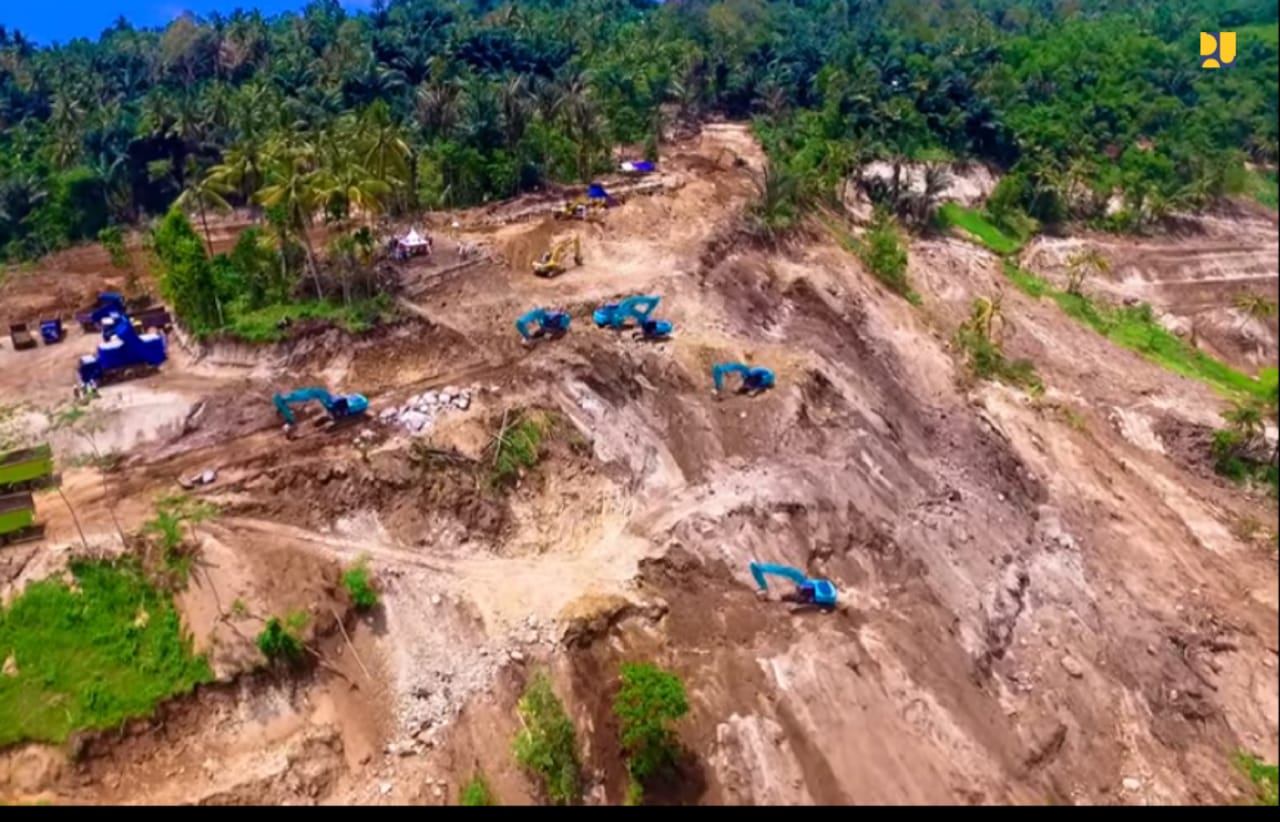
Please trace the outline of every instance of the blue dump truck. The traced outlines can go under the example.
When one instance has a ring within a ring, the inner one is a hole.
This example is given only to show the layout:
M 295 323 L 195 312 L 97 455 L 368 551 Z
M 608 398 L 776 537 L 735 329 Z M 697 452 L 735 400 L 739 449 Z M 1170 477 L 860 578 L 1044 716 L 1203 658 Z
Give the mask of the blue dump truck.
M 97 353 L 81 357 L 78 364 L 79 390 L 92 390 L 104 384 L 152 373 L 167 360 L 166 340 L 161 333 L 139 333 L 126 314 L 116 312 L 102 319 L 104 341 L 98 345 Z

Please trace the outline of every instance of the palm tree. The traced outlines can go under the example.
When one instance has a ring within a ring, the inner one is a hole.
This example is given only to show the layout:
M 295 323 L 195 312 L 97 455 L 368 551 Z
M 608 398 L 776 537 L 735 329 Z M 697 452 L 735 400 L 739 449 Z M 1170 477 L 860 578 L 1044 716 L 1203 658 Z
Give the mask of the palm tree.
M 750 208 L 749 217 L 752 228 L 757 237 L 769 243 L 774 243 L 794 227 L 799 220 L 802 192 L 799 179 L 784 168 L 770 165 L 761 177 L 755 180 L 757 198 Z
M 604 123 L 585 77 L 580 74 L 573 77 L 566 86 L 557 106 L 569 135 L 575 144 L 578 178 L 585 182 L 590 174 L 593 156 L 601 140 Z
M 415 96 L 415 109 L 417 120 L 429 141 L 448 135 L 457 122 L 459 109 L 457 97 L 457 86 L 451 83 L 425 82 L 418 87 Z
M 229 148 L 224 154 L 222 163 L 209 169 L 209 174 L 224 190 L 237 192 L 245 202 L 249 201 L 259 188 L 264 178 L 267 162 L 266 145 L 254 135 L 246 135 L 237 143 Z
M 312 275 L 319 300 L 323 298 L 323 291 L 308 230 L 316 210 L 323 200 L 319 176 L 315 166 L 315 148 L 301 139 L 294 141 L 279 140 L 269 149 L 268 184 L 257 192 L 256 198 L 265 208 L 281 208 L 284 216 L 283 228 L 299 235 L 306 253 L 307 265 Z
M 1110 264 L 1106 257 L 1096 248 L 1087 248 L 1074 254 L 1067 260 L 1067 293 L 1082 297 L 1082 287 L 1086 278 L 1092 274 L 1102 274 L 1110 271 Z
M 363 165 L 379 181 L 390 187 L 401 187 L 408 179 L 410 150 L 402 131 L 392 118 L 389 107 L 381 100 L 362 112 L 358 126 L 358 140 Z
M 215 255 L 211 240 L 211 235 L 207 220 L 207 214 L 210 209 L 223 213 L 231 211 L 231 207 L 223 196 L 229 189 L 214 175 L 206 175 L 202 177 L 197 173 L 188 174 L 188 184 L 174 203 L 180 208 L 193 209 L 198 213 L 206 240 L 207 249 L 210 259 Z
M 1242 324 L 1251 320 L 1264 321 L 1273 317 L 1277 316 L 1278 308 L 1277 303 L 1264 297 L 1246 291 L 1235 294 L 1232 298 L 1231 303 L 1232 307 L 1241 312 L 1244 316 Z

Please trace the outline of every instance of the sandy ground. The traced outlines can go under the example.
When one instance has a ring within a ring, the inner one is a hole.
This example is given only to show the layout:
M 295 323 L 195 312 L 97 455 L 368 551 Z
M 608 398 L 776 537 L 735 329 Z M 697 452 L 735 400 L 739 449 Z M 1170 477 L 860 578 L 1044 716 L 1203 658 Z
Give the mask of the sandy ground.
M 621 803 L 627 782 L 611 708 L 619 661 L 650 658 L 681 673 L 691 695 L 678 776 L 650 791 L 653 803 L 1047 803 L 1157 804 L 1239 802 L 1247 789 L 1231 764 L 1238 748 L 1277 758 L 1277 576 L 1274 550 L 1239 537 L 1242 520 L 1275 521 L 1274 503 L 1245 495 L 1180 457 L 1178 433 L 1213 424 L 1224 403 L 1203 386 L 1164 372 L 1070 321 L 1053 306 L 1005 288 L 1010 354 L 1033 359 L 1048 389 L 1038 400 L 1000 386 L 964 384 L 947 342 L 974 298 L 1002 287 L 997 259 L 955 239 L 915 242 L 909 276 L 925 300 L 919 310 L 887 292 L 835 245 L 816 240 L 766 254 L 733 230 L 764 158 L 744 127 L 721 125 L 667 151 L 659 184 L 634 191 L 598 224 L 549 220 L 536 199 L 458 215 L 460 230 L 403 273 L 410 318 L 353 342 L 327 331 L 262 351 L 226 345 L 180 354 L 156 377 L 108 388 L 94 408 L 97 445 L 123 455 L 114 472 L 70 463 L 91 444 L 77 432 L 55 434 L 64 485 L 37 500 L 48 538 L 3 553 L 7 595 L 82 549 L 71 511 L 96 550 L 115 550 L 180 478 L 216 467 L 219 480 L 197 492 L 223 510 L 200 530 L 201 562 L 179 605 L 221 683 L 163 707 L 158 717 L 90 740 L 75 763 L 57 749 L 30 745 L 0 753 L 0 794 L 80 802 L 448 804 L 478 768 L 505 805 L 537 802 L 536 789 L 511 761 L 515 700 L 532 670 L 547 667 L 577 721 L 589 803 Z M 268 394 L 305 380 L 368 393 L 375 414 L 429 388 L 470 387 L 472 407 L 441 419 L 426 439 L 463 459 L 429 468 L 413 460 L 404 432 L 379 422 L 284 440 Z M 505 410 L 534 404 L 557 411 L 567 426 L 549 442 L 542 464 L 504 495 L 485 485 L 486 442 Z M 253 635 L 268 615 L 307 610 L 309 639 L 322 661 L 309 675 L 284 681 L 254 674 Z M 843 605 L 831 614 L 800 611 L 754 592 L 749 561 L 785 562 L 837 583 Z M 71 383 L 52 376 L 83 342 L 74 334 L 63 349 L 0 353 L 0 379 L 38 410 L 61 402 Z M 652 345 L 591 326 L 592 307 L 630 293 L 658 293 L 677 334 Z M 710 395 L 709 367 L 730 358 L 768 365 L 780 375 L 777 389 L 756 397 Z M 568 336 L 523 349 L 510 324 L 534 305 L 563 305 L 575 316 Z M 370 562 L 384 597 L 372 615 L 350 614 L 337 575 L 360 556 Z M 551 240 L 578 233 L 585 264 L 549 281 L 531 276 L 529 263 Z

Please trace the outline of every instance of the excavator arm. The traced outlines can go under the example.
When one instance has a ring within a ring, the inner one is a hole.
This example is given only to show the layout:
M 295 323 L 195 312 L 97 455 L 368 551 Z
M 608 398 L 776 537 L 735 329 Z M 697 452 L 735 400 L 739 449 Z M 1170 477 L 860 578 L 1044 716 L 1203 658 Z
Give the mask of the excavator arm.
M 750 370 L 746 365 L 739 363 L 724 363 L 713 366 L 712 374 L 716 392 L 719 392 L 723 390 L 724 377 L 728 374 L 738 373 L 745 380 Z
M 770 575 L 779 576 L 789 580 L 798 586 L 810 583 L 805 574 L 793 567 L 752 562 L 750 566 L 751 573 L 759 587 L 763 590 L 767 590 L 766 577 Z
M 716 393 L 720 393 L 723 389 L 724 377 L 729 374 L 736 373 L 741 376 L 744 389 L 749 392 L 756 392 L 771 388 L 775 385 L 775 375 L 770 369 L 762 367 L 750 367 L 741 363 L 722 363 L 713 366 L 712 375 Z
M 752 562 L 749 569 L 761 591 L 767 591 L 766 577 L 770 575 L 779 576 L 792 581 L 796 587 L 796 591 L 782 598 L 795 602 L 816 605 L 826 608 L 834 607 L 837 600 L 837 591 L 833 583 L 824 579 L 811 579 L 794 567 Z
M 620 304 L 615 316 L 615 327 L 622 327 L 628 319 L 635 319 L 637 326 L 642 326 L 654 311 L 660 302 L 660 297 L 654 296 L 635 296 L 625 300 Z

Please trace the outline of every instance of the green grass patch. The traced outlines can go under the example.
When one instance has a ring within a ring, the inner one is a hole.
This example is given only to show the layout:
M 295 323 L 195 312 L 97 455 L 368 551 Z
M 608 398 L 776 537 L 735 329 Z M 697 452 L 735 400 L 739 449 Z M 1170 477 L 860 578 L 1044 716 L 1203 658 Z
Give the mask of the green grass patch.
M 327 321 L 353 334 L 365 332 L 391 314 L 390 302 L 385 296 L 373 299 L 355 302 L 349 306 L 331 301 L 308 301 L 270 306 L 260 309 L 236 314 L 230 318 L 226 332 L 229 336 L 251 343 L 270 343 L 284 339 L 289 323 L 306 320 Z
M 1003 266 L 1005 274 L 1021 291 L 1037 298 L 1048 296 L 1067 314 L 1121 346 L 1134 351 L 1146 359 L 1175 373 L 1204 382 L 1227 396 L 1245 396 L 1265 400 L 1269 391 L 1267 380 L 1253 378 L 1196 349 L 1161 325 L 1149 305 L 1127 306 L 1111 306 L 1093 301 L 1086 296 L 1070 294 L 1055 288 L 1045 280 L 1006 261 Z
M 514 755 L 519 764 L 539 778 L 547 797 L 553 804 L 564 805 L 573 804 L 579 800 L 581 791 L 580 768 L 576 746 L 576 733 L 571 719 L 552 687 L 550 679 L 546 673 L 538 672 L 530 681 L 518 704 L 518 712 L 522 727 L 514 742 Z
M 1273 210 L 1280 210 L 1280 183 L 1276 169 L 1266 170 L 1254 170 L 1247 173 L 1245 188 L 1246 193 L 1265 206 Z
M 33 583 L 0 614 L 0 664 L 11 658 L 17 675 L 0 675 L 0 747 L 26 740 L 61 743 L 75 730 L 110 728 L 129 718 L 148 715 L 160 701 L 213 679 L 205 657 L 196 656 L 171 599 L 151 584 L 135 562 L 76 561 L 70 564 L 76 590 L 60 580 L 48 579 Z
M 477 772 L 463 787 L 460 794 L 459 804 L 463 806 L 494 806 L 498 804 L 495 800 L 482 773 Z
M 962 229 L 995 253 L 1004 255 L 1016 253 L 1023 244 L 1020 240 L 1010 236 L 996 226 L 979 212 L 949 201 L 938 209 L 938 217 L 948 227 Z
M 1277 806 L 1280 801 L 1280 772 L 1275 764 L 1268 765 L 1256 756 L 1241 753 L 1237 758 L 1237 765 L 1253 784 L 1255 789 L 1255 804 L 1265 806 Z
M 534 468 L 541 458 L 543 442 L 553 428 L 555 421 L 547 412 L 522 411 L 505 421 L 505 425 L 496 432 L 492 447 L 495 451 L 490 476 L 491 485 L 497 489 L 513 484 L 523 471 Z

